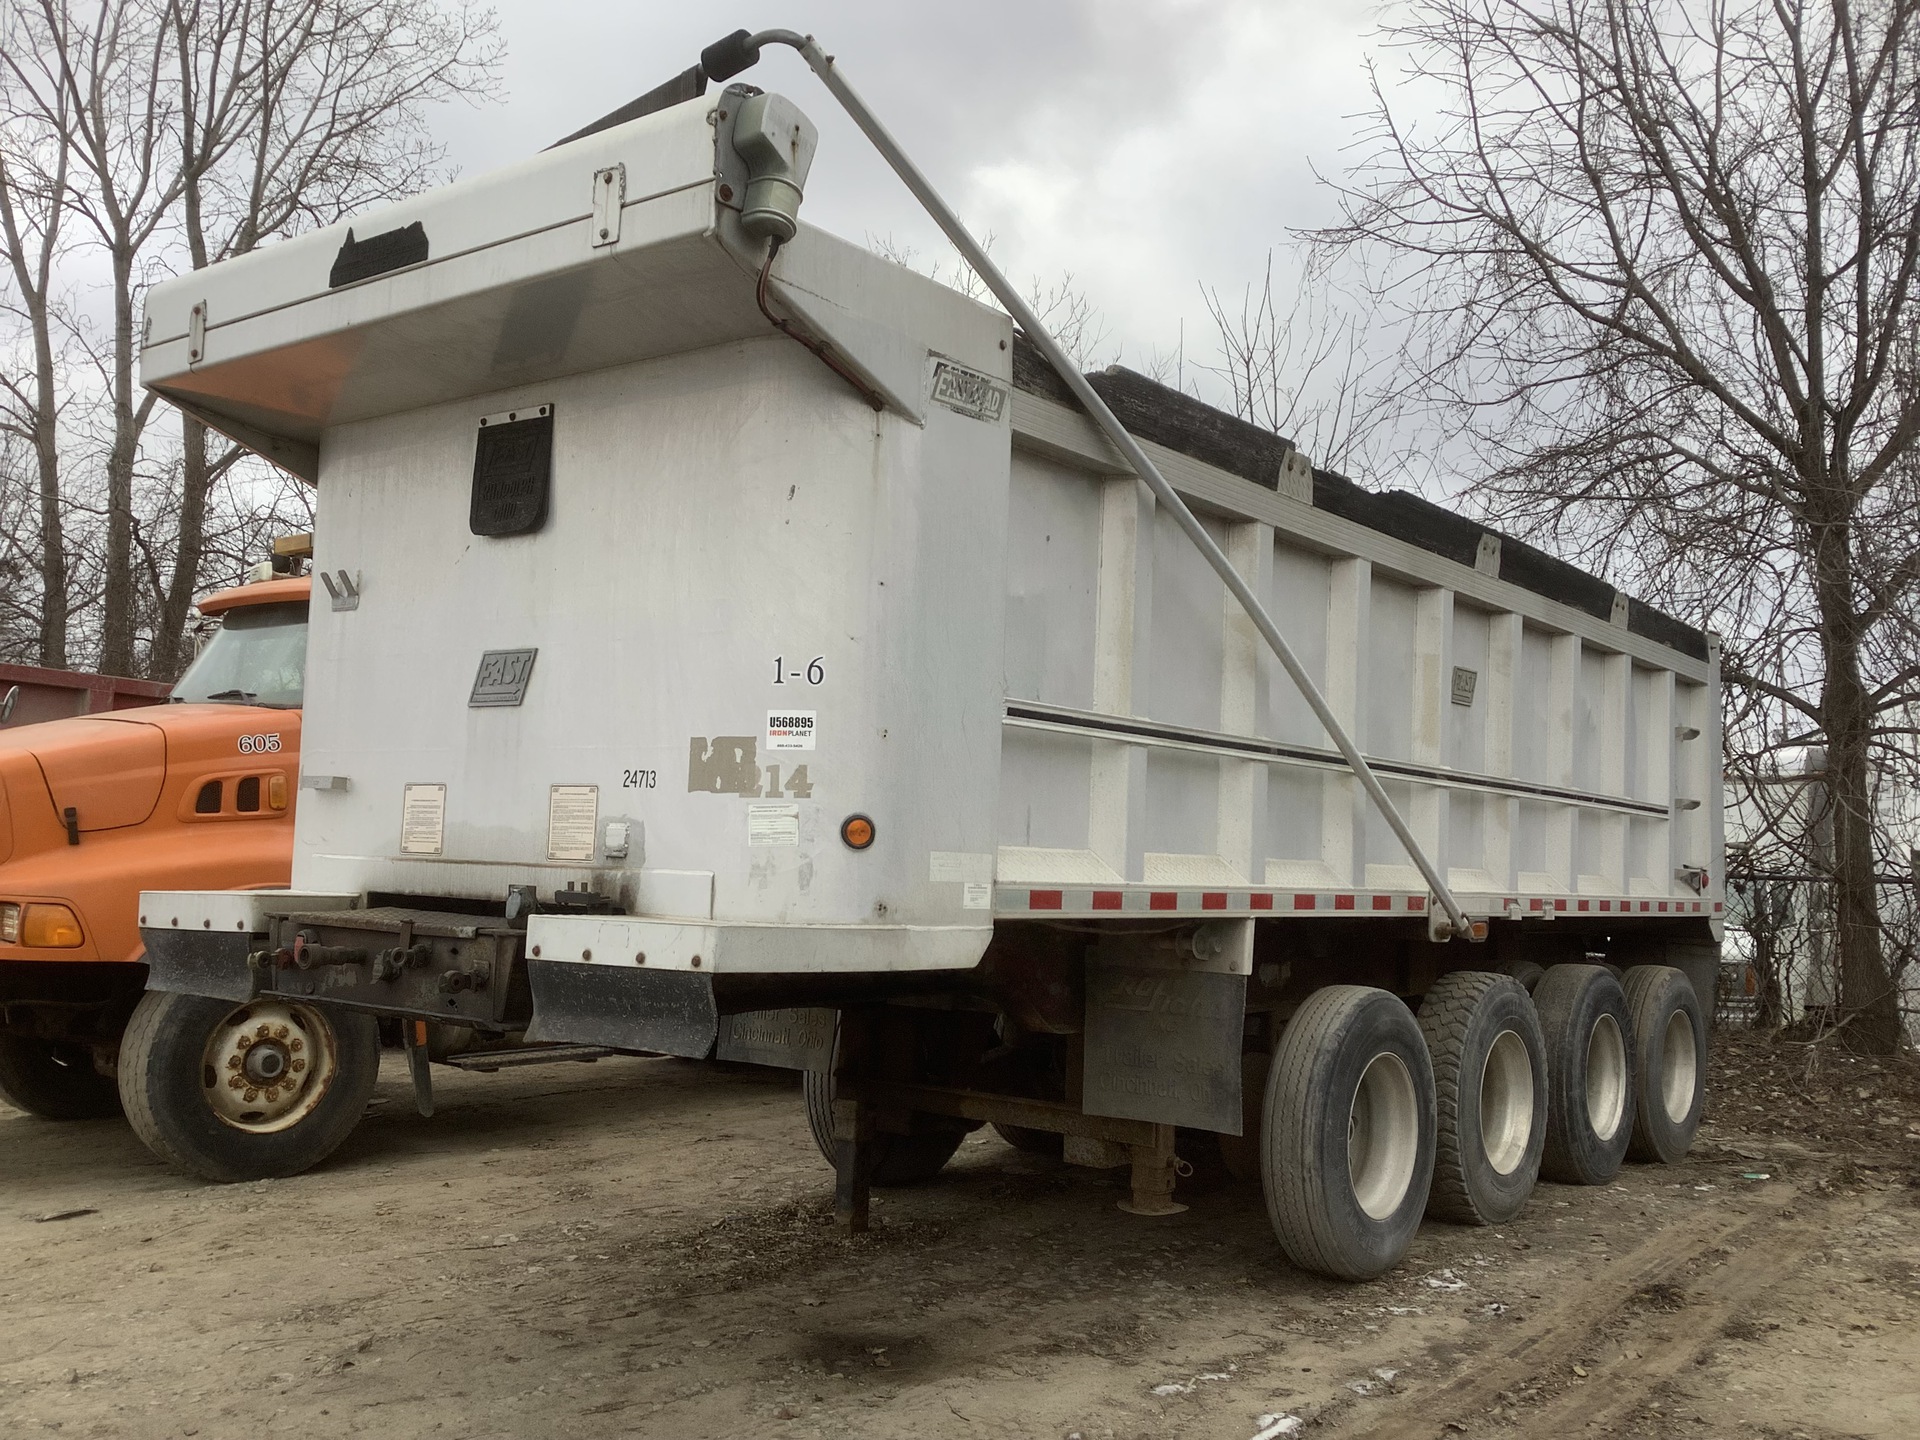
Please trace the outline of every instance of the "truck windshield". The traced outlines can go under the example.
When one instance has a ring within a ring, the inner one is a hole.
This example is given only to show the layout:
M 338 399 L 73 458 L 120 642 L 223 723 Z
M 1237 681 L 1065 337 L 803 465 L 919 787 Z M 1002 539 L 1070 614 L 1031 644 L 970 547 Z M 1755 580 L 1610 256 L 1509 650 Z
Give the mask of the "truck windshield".
M 307 633 L 307 604 L 303 602 L 240 606 L 228 611 L 222 623 L 176 685 L 170 697 L 175 703 L 224 703 L 295 709 L 302 705 Z

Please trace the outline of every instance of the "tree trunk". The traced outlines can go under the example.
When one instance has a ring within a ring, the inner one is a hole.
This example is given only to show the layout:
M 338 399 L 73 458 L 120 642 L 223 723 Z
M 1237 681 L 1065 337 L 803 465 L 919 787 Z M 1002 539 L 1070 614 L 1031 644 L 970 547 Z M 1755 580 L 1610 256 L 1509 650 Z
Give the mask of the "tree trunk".
M 1875 713 L 1861 679 L 1858 607 L 1851 580 L 1852 517 L 1818 513 L 1833 507 L 1820 506 L 1814 521 L 1815 576 L 1825 674 L 1821 710 L 1827 745 L 1827 786 L 1833 826 L 1833 906 L 1839 954 L 1840 1004 L 1855 1044 L 1873 1053 L 1890 1053 L 1899 1046 L 1901 1031 L 1898 998 L 1883 955 L 1873 842 L 1873 802 L 1869 748 Z
M 192 656 L 185 632 L 187 615 L 194 599 L 204 547 L 206 507 L 209 487 L 206 428 L 198 419 L 182 414 L 182 487 L 174 564 L 155 629 L 149 667 L 149 678 L 174 681 Z
M 34 333 L 37 373 L 33 440 L 36 454 L 40 524 L 41 607 L 38 648 L 39 664 L 54 669 L 67 668 L 69 597 L 57 427 L 57 399 L 51 342 L 44 313 L 36 308 Z
M 107 539 L 103 593 L 102 643 L 99 667 L 103 673 L 122 677 L 134 674 L 135 617 L 133 611 L 135 589 L 132 565 L 132 482 L 139 436 L 136 427 L 133 373 L 133 335 L 132 256 L 118 249 L 113 258 L 115 294 L 114 329 L 112 339 L 112 378 L 113 440 L 107 463 Z

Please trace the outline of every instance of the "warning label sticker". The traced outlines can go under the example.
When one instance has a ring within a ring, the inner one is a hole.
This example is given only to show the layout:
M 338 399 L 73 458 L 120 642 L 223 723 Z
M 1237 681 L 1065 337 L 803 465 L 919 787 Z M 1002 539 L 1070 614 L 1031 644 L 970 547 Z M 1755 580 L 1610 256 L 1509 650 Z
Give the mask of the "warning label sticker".
M 770 751 L 810 751 L 815 749 L 816 712 L 811 710 L 768 711 L 766 730 L 766 749 Z
M 592 860 L 594 851 L 598 787 L 593 785 L 555 785 L 550 787 L 548 853 L 549 860 L 583 862 Z
M 446 787 L 442 784 L 408 784 L 404 787 L 400 850 L 403 855 L 440 855 L 443 849 Z
M 747 807 L 748 840 L 749 846 L 797 846 L 800 841 L 799 806 L 786 804 L 752 804 Z

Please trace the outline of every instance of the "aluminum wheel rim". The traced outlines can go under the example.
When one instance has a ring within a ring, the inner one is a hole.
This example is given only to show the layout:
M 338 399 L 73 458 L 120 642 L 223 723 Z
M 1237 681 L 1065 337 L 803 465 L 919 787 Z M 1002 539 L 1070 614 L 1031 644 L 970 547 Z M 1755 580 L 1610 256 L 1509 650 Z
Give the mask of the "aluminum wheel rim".
M 1480 1084 L 1479 1107 L 1482 1142 L 1486 1159 L 1494 1172 L 1503 1176 L 1516 1172 L 1526 1154 L 1533 1128 L 1534 1077 L 1532 1063 L 1523 1039 L 1513 1030 L 1504 1030 L 1498 1035 L 1487 1053 Z
M 1397 1054 L 1382 1052 L 1371 1059 L 1361 1077 L 1350 1109 L 1348 1139 L 1349 1182 L 1360 1209 L 1372 1219 L 1385 1221 L 1399 1210 L 1409 1191 L 1416 1166 L 1420 1140 L 1417 1096 L 1407 1067 Z
M 1627 1083 L 1626 1049 L 1620 1027 L 1613 1016 L 1602 1014 L 1590 1032 L 1586 1058 L 1586 1109 L 1591 1128 L 1601 1141 L 1609 1141 L 1616 1135 L 1624 1118 Z
M 226 1125 L 252 1134 L 268 1134 L 290 1129 L 311 1114 L 323 1098 L 337 1071 L 337 1046 L 332 1028 L 314 1007 L 280 1001 L 263 1001 L 237 1007 L 213 1027 L 203 1054 L 202 1087 L 212 1112 Z
M 1662 1104 L 1669 1120 L 1677 1124 L 1684 1122 L 1692 1110 L 1697 1087 L 1698 1057 L 1691 1019 L 1684 1011 L 1676 1010 L 1667 1022 L 1663 1044 Z

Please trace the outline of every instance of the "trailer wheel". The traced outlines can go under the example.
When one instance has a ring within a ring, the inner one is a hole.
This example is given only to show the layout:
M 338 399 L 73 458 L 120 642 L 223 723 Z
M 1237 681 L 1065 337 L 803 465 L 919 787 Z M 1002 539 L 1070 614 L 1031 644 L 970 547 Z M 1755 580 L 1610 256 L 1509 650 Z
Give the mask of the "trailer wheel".
M 141 999 L 121 1045 L 119 1074 L 120 1092 L 132 1128 L 158 1156 L 187 1173 L 216 1182 L 250 1180 L 299 1174 L 328 1156 L 358 1124 L 379 1074 L 378 1024 L 370 1015 L 270 997 L 236 1006 L 231 1001 L 150 991 Z
M 912 1185 L 931 1179 L 946 1165 L 965 1138 L 965 1129 L 941 1129 L 913 1135 L 882 1134 L 875 1137 L 877 1153 L 870 1183 L 885 1187 Z M 830 1072 L 810 1069 L 804 1073 L 804 1093 L 807 1121 L 815 1144 L 830 1166 L 835 1163 L 832 1110 L 833 1084 Z
M 1403 1258 L 1426 1206 L 1434 1166 L 1436 1114 L 1433 1074 L 1425 1039 L 1413 1015 L 1398 998 L 1382 990 L 1344 984 L 1315 991 L 1282 1031 L 1267 1080 L 1260 1166 L 1270 1222 L 1289 1260 L 1302 1268 L 1335 1278 L 1361 1280 L 1381 1275 Z
M 1546 968 L 1535 961 L 1522 959 L 1509 962 L 1502 967 L 1502 973 L 1514 979 L 1531 995 L 1535 990 L 1546 972 Z
M 1634 1038 L 1625 993 L 1604 966 L 1571 963 L 1552 966 L 1533 995 L 1546 1043 L 1548 1090 L 1547 1132 L 1540 1173 L 1546 1178 L 1567 1183 L 1592 1185 L 1605 1184 L 1618 1173 L 1631 1137 L 1634 1111 Z
M 1435 1174 L 1427 1209 L 1434 1218 L 1475 1225 L 1502 1224 L 1514 1218 L 1524 1206 L 1537 1180 L 1546 1131 L 1547 1073 L 1544 1042 L 1535 1008 L 1517 977 L 1481 972 L 1458 972 L 1442 977 L 1427 994 L 1418 1017 L 1432 1058 L 1438 1114 Z
M 1687 976 L 1675 968 L 1645 964 L 1627 970 L 1624 991 L 1636 1043 L 1635 1110 L 1628 1156 L 1639 1162 L 1676 1163 L 1690 1151 L 1704 1107 L 1705 1023 L 1697 993 Z
M 41 1119 L 61 1121 L 110 1117 L 120 1114 L 120 1100 L 114 1081 L 95 1070 L 89 1047 L 63 1042 L 0 1034 L 0 1096 L 16 1107 Z
M 1007 1144 L 1024 1153 L 1058 1159 L 1062 1157 L 1064 1136 L 1056 1132 L 994 1122 L 991 1127 Z

